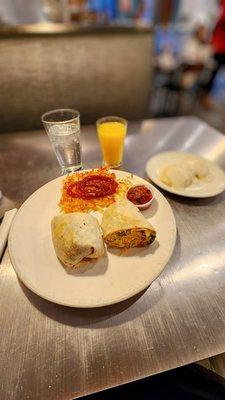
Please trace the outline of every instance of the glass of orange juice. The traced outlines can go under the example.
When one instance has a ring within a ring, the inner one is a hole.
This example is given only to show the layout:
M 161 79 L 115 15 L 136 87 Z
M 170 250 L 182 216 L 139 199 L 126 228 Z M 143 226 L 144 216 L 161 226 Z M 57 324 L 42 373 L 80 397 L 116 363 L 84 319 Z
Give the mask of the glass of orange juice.
M 127 130 L 127 120 L 119 117 L 114 116 L 105 117 L 100 119 L 96 121 L 98 135 L 103 155 L 103 164 L 112 168 L 117 168 L 121 165 L 123 156 L 124 142 Z

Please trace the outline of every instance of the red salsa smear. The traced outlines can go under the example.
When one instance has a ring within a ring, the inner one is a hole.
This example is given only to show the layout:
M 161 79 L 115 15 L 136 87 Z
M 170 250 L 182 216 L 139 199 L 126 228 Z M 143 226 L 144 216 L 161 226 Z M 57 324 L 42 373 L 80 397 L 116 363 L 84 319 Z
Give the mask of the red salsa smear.
M 115 178 L 101 175 L 92 175 L 88 176 L 79 181 L 73 183 L 68 186 L 67 191 L 68 195 L 74 198 L 80 198 L 86 200 L 94 199 L 112 195 L 115 194 L 118 184 Z
M 138 205 L 142 205 L 147 203 L 151 200 L 153 196 L 150 190 L 146 186 L 142 185 L 138 185 L 133 187 L 132 187 L 128 190 L 127 197 L 133 204 Z

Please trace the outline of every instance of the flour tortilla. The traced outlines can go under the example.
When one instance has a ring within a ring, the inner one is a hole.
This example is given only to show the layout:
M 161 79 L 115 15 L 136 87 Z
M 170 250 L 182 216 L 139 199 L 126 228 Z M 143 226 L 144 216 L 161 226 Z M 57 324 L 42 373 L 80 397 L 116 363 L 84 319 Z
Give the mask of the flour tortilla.
M 125 248 L 140 246 L 146 246 L 154 241 L 156 234 L 156 232 L 154 228 L 142 214 L 134 204 L 129 201 L 124 199 L 115 203 L 111 205 L 104 211 L 101 225 L 103 232 L 103 237 L 106 243 L 112 247 Z M 143 239 L 143 243 L 136 244 L 142 235 Z
M 72 268 L 79 266 L 79 263 L 85 258 L 93 259 L 101 257 L 104 253 L 104 245 L 98 220 L 90 214 L 76 212 L 60 215 L 54 217 L 51 223 L 52 235 L 53 242 L 56 254 L 65 266 Z

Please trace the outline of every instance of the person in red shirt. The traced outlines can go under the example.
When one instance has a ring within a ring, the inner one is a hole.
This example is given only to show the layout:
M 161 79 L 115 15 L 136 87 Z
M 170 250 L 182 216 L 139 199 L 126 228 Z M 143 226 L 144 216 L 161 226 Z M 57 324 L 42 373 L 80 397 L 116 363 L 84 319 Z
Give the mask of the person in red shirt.
M 203 103 L 207 108 L 211 108 L 213 106 L 213 102 L 210 96 L 210 92 L 214 82 L 216 76 L 221 67 L 225 65 L 225 0 L 220 0 L 220 15 L 213 32 L 211 42 L 213 48 L 214 54 L 214 68 L 210 77 L 206 85 L 204 85 L 203 90 L 208 93 L 203 99 Z

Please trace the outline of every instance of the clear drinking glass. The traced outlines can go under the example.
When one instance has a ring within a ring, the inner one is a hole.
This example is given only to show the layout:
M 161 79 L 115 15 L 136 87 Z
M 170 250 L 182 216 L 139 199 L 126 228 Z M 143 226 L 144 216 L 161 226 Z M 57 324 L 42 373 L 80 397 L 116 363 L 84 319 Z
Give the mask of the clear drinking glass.
M 42 121 L 52 145 L 58 161 L 62 169 L 62 173 L 64 174 L 76 171 L 82 169 L 81 151 L 80 136 L 80 115 L 78 111 L 70 109 L 58 109 L 47 112 L 42 115 Z
M 105 117 L 100 119 L 96 121 L 98 135 L 102 150 L 103 156 L 103 164 L 112 168 L 117 168 L 121 165 L 123 157 L 124 143 L 125 138 L 127 130 L 127 120 L 119 117 L 114 116 Z

